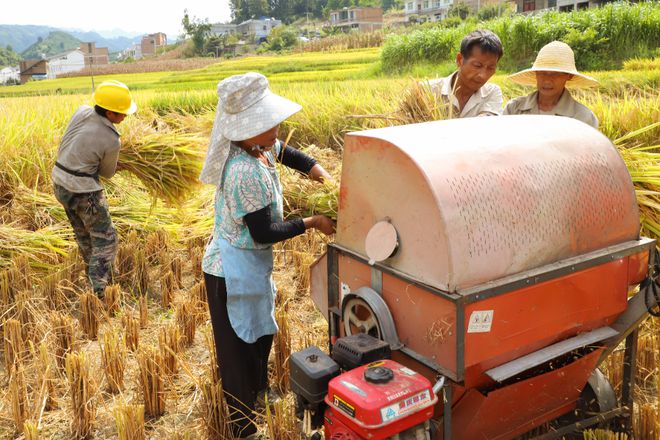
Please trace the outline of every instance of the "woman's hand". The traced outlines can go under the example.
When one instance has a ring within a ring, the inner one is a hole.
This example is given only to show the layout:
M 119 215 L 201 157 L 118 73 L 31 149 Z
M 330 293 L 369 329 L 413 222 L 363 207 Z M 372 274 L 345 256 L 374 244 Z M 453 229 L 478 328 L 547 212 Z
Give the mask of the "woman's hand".
M 326 235 L 330 235 L 334 234 L 336 226 L 335 222 L 327 216 L 321 215 L 316 215 L 302 219 L 306 229 L 314 228 Z
M 309 177 L 313 180 L 320 182 L 333 180 L 331 176 L 321 165 L 317 163 L 312 168 L 309 173 Z

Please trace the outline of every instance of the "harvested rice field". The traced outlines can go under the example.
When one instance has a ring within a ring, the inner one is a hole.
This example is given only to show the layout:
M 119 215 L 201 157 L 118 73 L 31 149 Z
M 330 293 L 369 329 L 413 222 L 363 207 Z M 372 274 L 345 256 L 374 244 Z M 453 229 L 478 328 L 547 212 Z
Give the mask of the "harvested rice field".
M 0 324 L 3 341 L 0 345 L 0 437 L 31 439 L 171 439 L 226 438 L 221 384 L 214 367 L 213 342 L 200 265 L 205 243 L 212 230 L 214 188 L 197 184 L 213 121 L 216 103 L 215 87 L 220 78 L 254 69 L 269 76 L 274 91 L 302 104 L 304 109 L 284 125 L 282 140 L 292 131 L 291 144 L 310 153 L 339 181 L 344 133 L 352 131 L 444 117 L 410 77 L 385 77 L 377 73 L 378 49 L 365 49 L 332 53 L 315 53 L 247 58 L 211 64 L 196 70 L 103 76 L 94 80 L 116 79 L 129 85 L 140 110 L 117 127 L 123 136 L 118 175 L 104 182 L 113 220 L 120 234 L 120 246 L 114 268 L 114 284 L 107 289 L 104 303 L 92 296 L 64 210 L 54 197 L 50 177 L 59 141 L 74 110 L 92 100 L 90 78 L 69 78 L 0 88 Z M 600 120 L 602 132 L 615 142 L 632 175 L 640 208 L 643 235 L 660 238 L 660 72 L 656 64 L 640 62 L 618 71 L 586 72 L 601 81 L 599 89 L 577 93 L 577 99 L 592 109 Z M 288 355 L 310 345 L 327 348 L 327 323 L 309 299 L 309 265 L 322 253 L 326 238 L 309 232 L 275 247 L 277 294 L 276 315 L 280 327 L 270 361 L 271 386 L 287 397 L 259 417 L 261 431 L 272 440 L 300 439 L 288 382 Z M 660 320 L 648 319 L 641 327 L 637 359 L 634 431 L 636 439 L 660 439 L 660 414 L 658 406 L 660 351 Z M 282 169 L 286 216 L 321 212 L 336 216 L 336 188 L 313 185 L 295 173 Z M 621 390 L 623 346 L 601 367 L 619 394 Z M 500 74 L 494 77 L 508 100 L 525 93 Z M 596 430 L 583 433 L 585 439 L 625 439 L 622 435 Z M 438 69 L 437 76 L 448 74 L 447 67 Z

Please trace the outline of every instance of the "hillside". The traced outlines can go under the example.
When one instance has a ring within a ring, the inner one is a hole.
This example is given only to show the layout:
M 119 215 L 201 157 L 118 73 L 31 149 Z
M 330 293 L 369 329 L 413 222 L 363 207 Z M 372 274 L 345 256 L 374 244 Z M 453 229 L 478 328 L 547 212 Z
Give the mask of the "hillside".
M 43 38 L 41 37 L 31 46 L 21 53 L 24 59 L 38 59 L 43 56 L 47 57 L 74 49 L 78 48 L 80 45 L 80 40 L 62 31 L 54 31 L 49 33 L 47 37 Z
M 0 47 L 5 47 L 9 45 L 18 53 L 20 53 L 36 42 L 39 37 L 43 38 L 47 37 L 50 32 L 58 30 L 55 28 L 46 26 L 26 25 L 8 25 L 0 24 Z
M 45 39 L 52 31 L 60 31 L 65 32 L 83 42 L 96 42 L 97 47 L 108 47 L 110 52 L 118 52 L 125 49 L 130 46 L 132 42 L 139 41 L 140 37 L 125 35 L 119 36 L 116 32 L 112 32 L 112 36 L 106 37 L 96 32 L 86 32 L 74 30 L 59 29 L 47 26 L 25 25 L 12 25 L 0 24 L 0 47 L 5 47 L 9 45 L 18 53 L 25 51 L 32 45 L 36 43 L 40 37 Z

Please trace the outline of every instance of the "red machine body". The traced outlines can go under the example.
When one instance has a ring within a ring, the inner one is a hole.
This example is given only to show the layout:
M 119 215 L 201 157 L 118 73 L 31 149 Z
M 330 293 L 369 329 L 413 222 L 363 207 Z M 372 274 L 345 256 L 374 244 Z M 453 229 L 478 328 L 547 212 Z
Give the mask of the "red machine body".
M 432 417 L 437 398 L 433 392 L 431 383 L 420 374 L 392 360 L 383 360 L 371 364 L 356 368 L 332 379 L 329 384 L 328 393 L 325 400 L 328 407 L 325 413 L 325 439 L 361 439 L 382 440 L 422 424 Z M 365 378 L 365 371 L 376 368 L 390 370 L 393 378 L 383 383 L 373 383 Z

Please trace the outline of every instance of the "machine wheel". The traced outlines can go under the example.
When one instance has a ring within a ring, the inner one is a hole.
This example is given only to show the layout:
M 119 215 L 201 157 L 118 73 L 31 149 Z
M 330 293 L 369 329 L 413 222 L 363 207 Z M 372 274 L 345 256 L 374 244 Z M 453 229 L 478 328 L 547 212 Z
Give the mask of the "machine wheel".
M 345 336 L 347 336 L 359 333 L 365 333 L 382 341 L 382 334 L 377 317 L 374 312 L 366 301 L 359 297 L 352 297 L 345 303 L 343 316 Z
M 577 401 L 575 410 L 559 418 L 550 424 L 553 426 L 565 426 L 593 416 L 598 413 L 608 411 L 615 408 L 617 404 L 616 396 L 612 387 L 607 379 L 599 369 L 595 369 L 589 378 Z M 612 420 L 588 427 L 587 429 L 594 429 L 598 428 L 605 429 L 611 428 Z M 569 440 L 581 440 L 584 435 L 580 432 L 575 432 L 563 437 Z
M 343 322 L 345 335 L 348 336 L 359 333 L 364 333 L 386 342 L 390 345 L 391 350 L 398 350 L 403 346 L 398 337 L 391 313 L 382 297 L 373 289 L 366 287 L 361 287 L 355 291 L 345 295 L 342 301 L 342 313 L 341 318 Z

